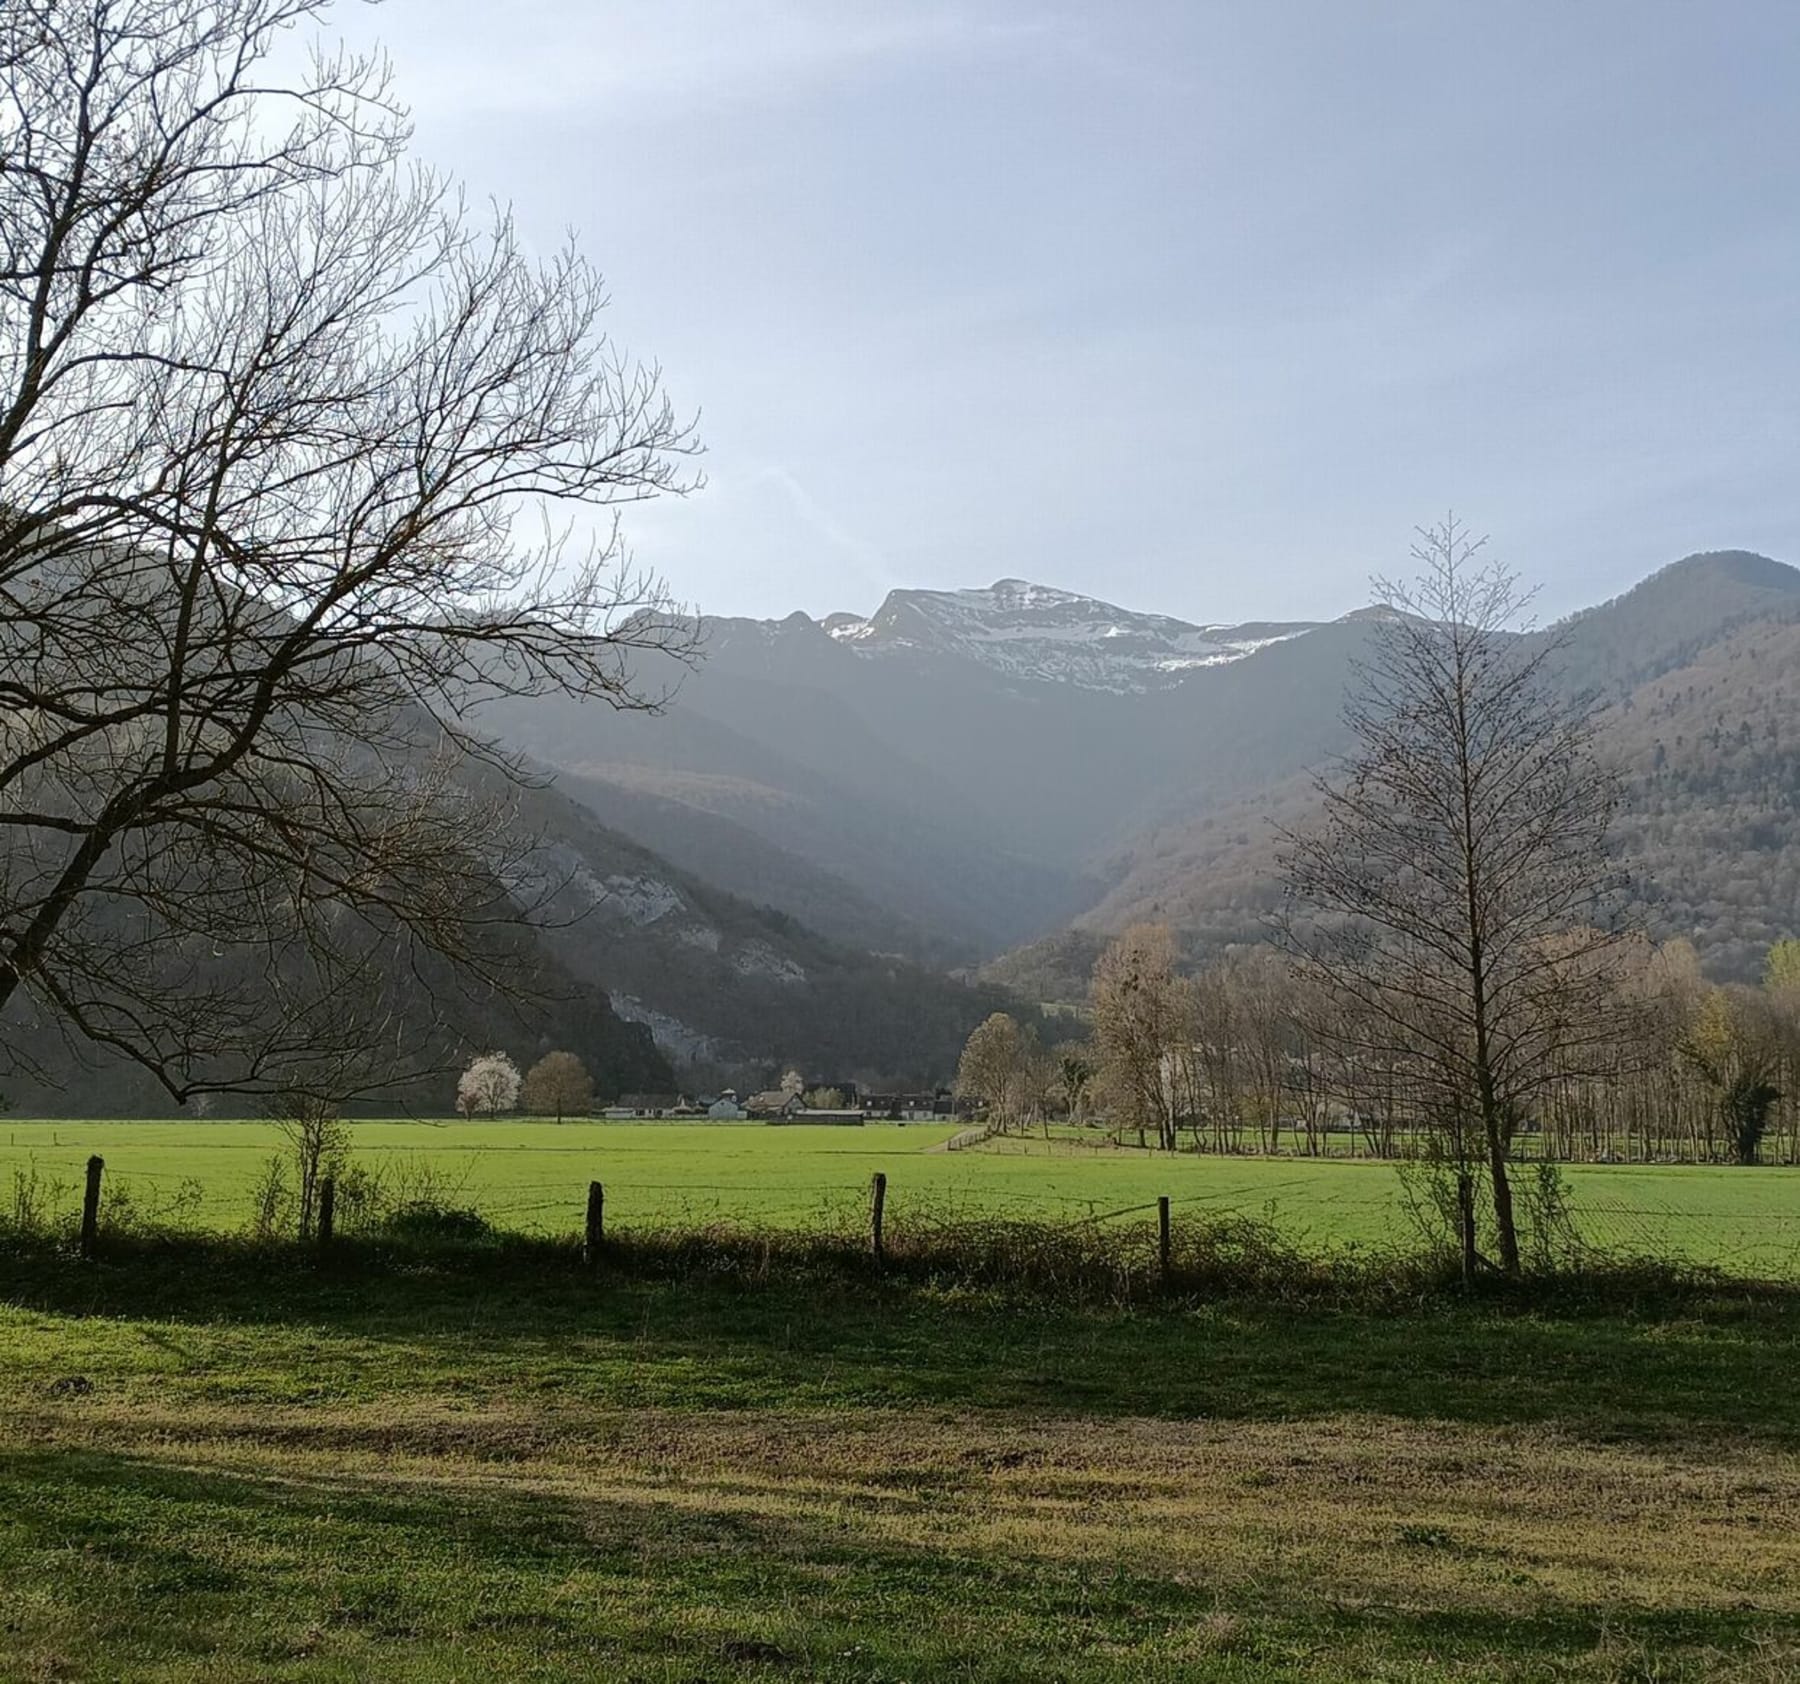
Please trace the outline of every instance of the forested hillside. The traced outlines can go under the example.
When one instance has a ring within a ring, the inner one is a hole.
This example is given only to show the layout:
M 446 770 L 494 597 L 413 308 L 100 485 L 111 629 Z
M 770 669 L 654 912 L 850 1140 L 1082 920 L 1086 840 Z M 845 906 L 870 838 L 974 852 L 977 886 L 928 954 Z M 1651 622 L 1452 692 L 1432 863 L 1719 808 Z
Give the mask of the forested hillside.
M 1706 648 L 1693 660 L 1641 686 L 1606 718 L 1607 738 L 1627 770 L 1628 801 L 1618 824 L 1621 857 L 1629 869 L 1628 913 L 1658 937 L 1688 936 L 1710 969 L 1723 977 L 1747 979 L 1756 973 L 1769 943 L 1800 931 L 1800 828 L 1796 824 L 1796 801 L 1800 794 L 1800 624 L 1787 619 L 1751 623 Z
M 1690 938 L 1709 971 L 1722 979 L 1753 979 L 1771 942 L 1800 929 L 1800 837 L 1794 815 L 1800 788 L 1800 572 L 1745 552 L 1719 552 L 1675 562 L 1624 596 L 1557 627 L 1564 683 L 1606 699 L 1600 742 L 1623 773 L 1625 800 L 1615 831 L 1624 880 L 1620 914 L 1655 939 Z M 984 974 L 1019 987 L 1057 986 L 1045 999 L 1079 998 L 1099 939 L 1138 921 L 1169 922 L 1196 958 L 1263 937 L 1280 893 L 1276 856 L 1279 828 L 1303 826 L 1312 811 L 1311 780 L 1294 773 L 1176 822 L 1154 826 L 1099 864 L 1110 886 L 1075 925 L 1086 941 L 1041 943 L 991 963 Z
M 1573 616 L 1556 629 L 1566 639 L 1566 670 L 1571 683 L 1611 698 L 1623 698 L 1649 680 L 1691 662 L 1738 627 L 1757 620 L 1779 622 L 1800 616 L 1800 570 L 1746 550 L 1694 554 L 1663 568 L 1622 596 Z

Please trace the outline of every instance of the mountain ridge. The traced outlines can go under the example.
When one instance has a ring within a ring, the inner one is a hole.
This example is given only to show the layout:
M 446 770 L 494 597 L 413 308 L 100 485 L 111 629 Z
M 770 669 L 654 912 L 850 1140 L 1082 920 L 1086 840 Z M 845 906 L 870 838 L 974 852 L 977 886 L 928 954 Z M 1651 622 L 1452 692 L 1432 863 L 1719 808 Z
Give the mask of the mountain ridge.
M 1303 818 L 1310 771 L 1343 750 L 1345 688 L 1392 607 L 1378 602 L 1332 620 L 1203 626 L 1015 578 L 970 591 L 891 591 L 875 614 L 706 621 L 709 655 L 660 719 L 528 706 L 509 715 L 502 734 L 553 770 L 589 809 L 699 879 L 852 950 L 886 952 L 923 969 L 965 968 L 1004 984 L 1030 973 L 994 961 L 1050 943 L 1068 975 L 1126 918 L 1169 917 L 1195 947 L 1252 937 L 1271 887 L 1258 862 L 1265 817 Z M 1745 724 L 1760 734 L 1787 703 L 1738 694 L 1753 662 L 1800 666 L 1800 642 L 1749 636 L 1800 624 L 1800 571 L 1752 551 L 1701 551 L 1657 569 L 1629 591 L 1528 636 L 1554 638 L 1569 687 L 1592 692 L 1621 717 L 1678 706 L 1653 694 L 1658 676 L 1694 668 L 1722 696 L 1727 725 L 1690 718 L 1685 678 L 1657 811 L 1690 813 L 1709 787 L 1713 735 Z M 1746 966 L 1759 919 L 1708 912 L 1718 883 L 1737 875 L 1773 927 L 1786 882 L 1768 844 L 1772 758 L 1751 759 L 1733 740 L 1732 788 L 1721 787 L 1717 862 L 1656 856 L 1685 875 L 1656 902 L 1668 928 L 1699 928 L 1725 968 Z M 627 980 L 624 1001 L 667 1011 Z M 1740 632 L 1750 639 L 1734 661 L 1726 648 Z
M 1319 622 L 1194 623 L 1163 614 L 1131 610 L 1092 596 L 1009 576 L 982 588 L 953 589 L 895 588 L 870 617 L 835 612 L 821 623 L 826 633 L 862 655 L 881 656 L 920 649 L 982 661 L 1013 682 L 1068 683 L 1091 689 L 1132 692 L 1175 682 L 1190 669 L 1241 659 L 1264 646 L 1312 631 Z

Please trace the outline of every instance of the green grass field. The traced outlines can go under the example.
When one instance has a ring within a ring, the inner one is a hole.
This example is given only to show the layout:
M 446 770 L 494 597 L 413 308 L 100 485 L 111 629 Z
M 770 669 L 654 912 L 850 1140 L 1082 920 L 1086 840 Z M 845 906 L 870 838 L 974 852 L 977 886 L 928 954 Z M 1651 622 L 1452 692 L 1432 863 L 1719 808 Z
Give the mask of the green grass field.
M 578 1227 L 589 1180 L 606 1184 L 609 1223 L 622 1228 L 699 1223 L 724 1218 L 794 1226 L 855 1216 L 864 1207 L 873 1171 L 889 1176 L 889 1220 L 903 1225 L 909 1212 L 1149 1221 L 1143 1208 L 1167 1193 L 1177 1213 L 1263 1215 L 1305 1245 L 1411 1243 L 1395 1171 L 1367 1160 L 1174 1156 L 1073 1143 L 1007 1140 L 952 1154 L 941 1149 L 953 1130 L 945 1126 L 884 1124 L 853 1128 L 678 1124 L 410 1121 L 353 1124 L 357 1161 L 403 1171 L 424 1163 L 498 1226 L 529 1232 L 567 1233 Z M 1715 1265 L 1754 1277 L 1800 1279 L 1800 1170 L 1669 1166 L 1575 1166 L 1566 1171 L 1585 1237 L 1605 1247 Z M 197 1218 L 216 1230 L 240 1229 L 250 1217 L 253 1185 L 279 1141 L 271 1125 L 251 1122 L 0 1122 L 0 1200 L 19 1170 L 58 1184 L 61 1207 L 74 1209 L 86 1157 L 102 1154 L 111 1180 L 152 1211 L 192 1181 L 199 1191 Z
M 1242 1299 L 1127 1311 L 818 1274 L 797 1279 L 585 1277 L 567 1254 L 502 1249 L 373 1261 L 196 1245 L 117 1250 L 85 1267 L 61 1248 L 0 1250 L 0 1679 L 195 1684 L 608 1680 L 608 1684 L 1538 1684 L 1773 1684 L 1800 1676 L 1800 1296 L 1738 1290 L 1510 1307 L 1432 1300 L 1380 1309 Z

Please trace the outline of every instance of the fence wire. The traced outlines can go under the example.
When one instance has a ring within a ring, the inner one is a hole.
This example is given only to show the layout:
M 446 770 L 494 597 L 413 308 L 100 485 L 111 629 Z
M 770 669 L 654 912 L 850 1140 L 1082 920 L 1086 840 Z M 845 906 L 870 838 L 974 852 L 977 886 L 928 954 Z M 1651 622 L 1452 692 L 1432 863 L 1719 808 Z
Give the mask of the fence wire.
M 740 1226 L 770 1230 L 850 1232 L 869 1220 L 869 1182 L 863 1165 L 884 1164 L 887 1174 L 886 1226 L 892 1236 L 959 1223 L 1036 1224 L 1046 1231 L 1116 1230 L 1135 1245 L 1156 1232 L 1158 1200 L 1148 1196 L 1117 1204 L 1074 1191 L 1086 1169 L 1070 1173 L 1068 1157 L 1039 1160 L 1051 1170 L 1037 1186 L 982 1184 L 988 1175 L 1018 1176 L 1020 1153 L 959 1153 L 953 1179 L 907 1174 L 906 1158 L 861 1151 L 850 1156 L 842 1183 L 799 1189 L 760 1184 L 752 1167 L 739 1179 L 638 1179 L 630 1151 L 622 1159 L 592 1146 L 420 1147 L 357 1144 L 356 1162 L 369 1165 L 376 1185 L 410 1164 L 423 1166 L 423 1194 L 478 1214 L 496 1230 L 575 1235 L 582 1226 L 588 1176 L 581 1167 L 551 1174 L 565 1158 L 580 1157 L 606 1187 L 606 1223 L 614 1231 Z M 1711 1265 L 1732 1273 L 1800 1281 L 1800 1196 L 1800 1179 L 1790 1170 L 1690 1166 L 1569 1166 L 1568 1210 L 1578 1242 L 1598 1254 Z M 248 1150 L 266 1164 L 270 1142 L 119 1142 L 117 1133 L 71 1127 L 32 1147 L 0 1148 L 0 1229 L 32 1210 L 66 1222 L 80 1206 L 82 1164 L 91 1145 L 109 1146 L 105 1201 L 194 1229 L 241 1232 L 252 1223 L 259 1165 L 235 1155 Z M 1273 1160 L 1206 1158 L 1233 1185 L 1181 1188 L 1194 1159 L 1169 1160 L 1171 1220 L 1178 1225 L 1251 1217 L 1294 1240 L 1404 1244 L 1418 1238 L 1396 1178 L 1371 1167 L 1337 1178 L 1351 1186 L 1322 1185 L 1313 1160 L 1292 1161 L 1293 1172 L 1258 1182 L 1248 1171 Z M 541 1154 L 515 1182 L 487 1166 L 518 1161 L 522 1153 Z M 139 1169 L 131 1159 L 152 1150 L 162 1163 Z M 400 1173 L 388 1193 L 404 1199 L 408 1183 Z M 1650 1191 L 1662 1176 L 1670 1177 L 1664 1199 Z

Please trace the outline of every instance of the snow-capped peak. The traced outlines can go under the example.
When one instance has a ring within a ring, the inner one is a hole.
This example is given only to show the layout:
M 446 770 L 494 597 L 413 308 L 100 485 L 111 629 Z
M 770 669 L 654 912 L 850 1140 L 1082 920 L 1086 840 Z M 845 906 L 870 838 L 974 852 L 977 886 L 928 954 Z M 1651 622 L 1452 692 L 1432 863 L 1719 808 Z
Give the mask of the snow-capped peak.
M 1123 692 L 1168 686 L 1188 670 L 1241 659 L 1257 649 L 1314 629 L 1311 623 L 1246 626 L 1197 625 L 1167 616 L 1129 611 L 1097 599 L 1015 578 L 1004 578 L 981 590 L 893 590 L 873 617 L 832 614 L 824 626 L 837 641 L 870 658 L 907 652 L 965 658 L 1016 680 L 1073 684 L 1086 688 Z

